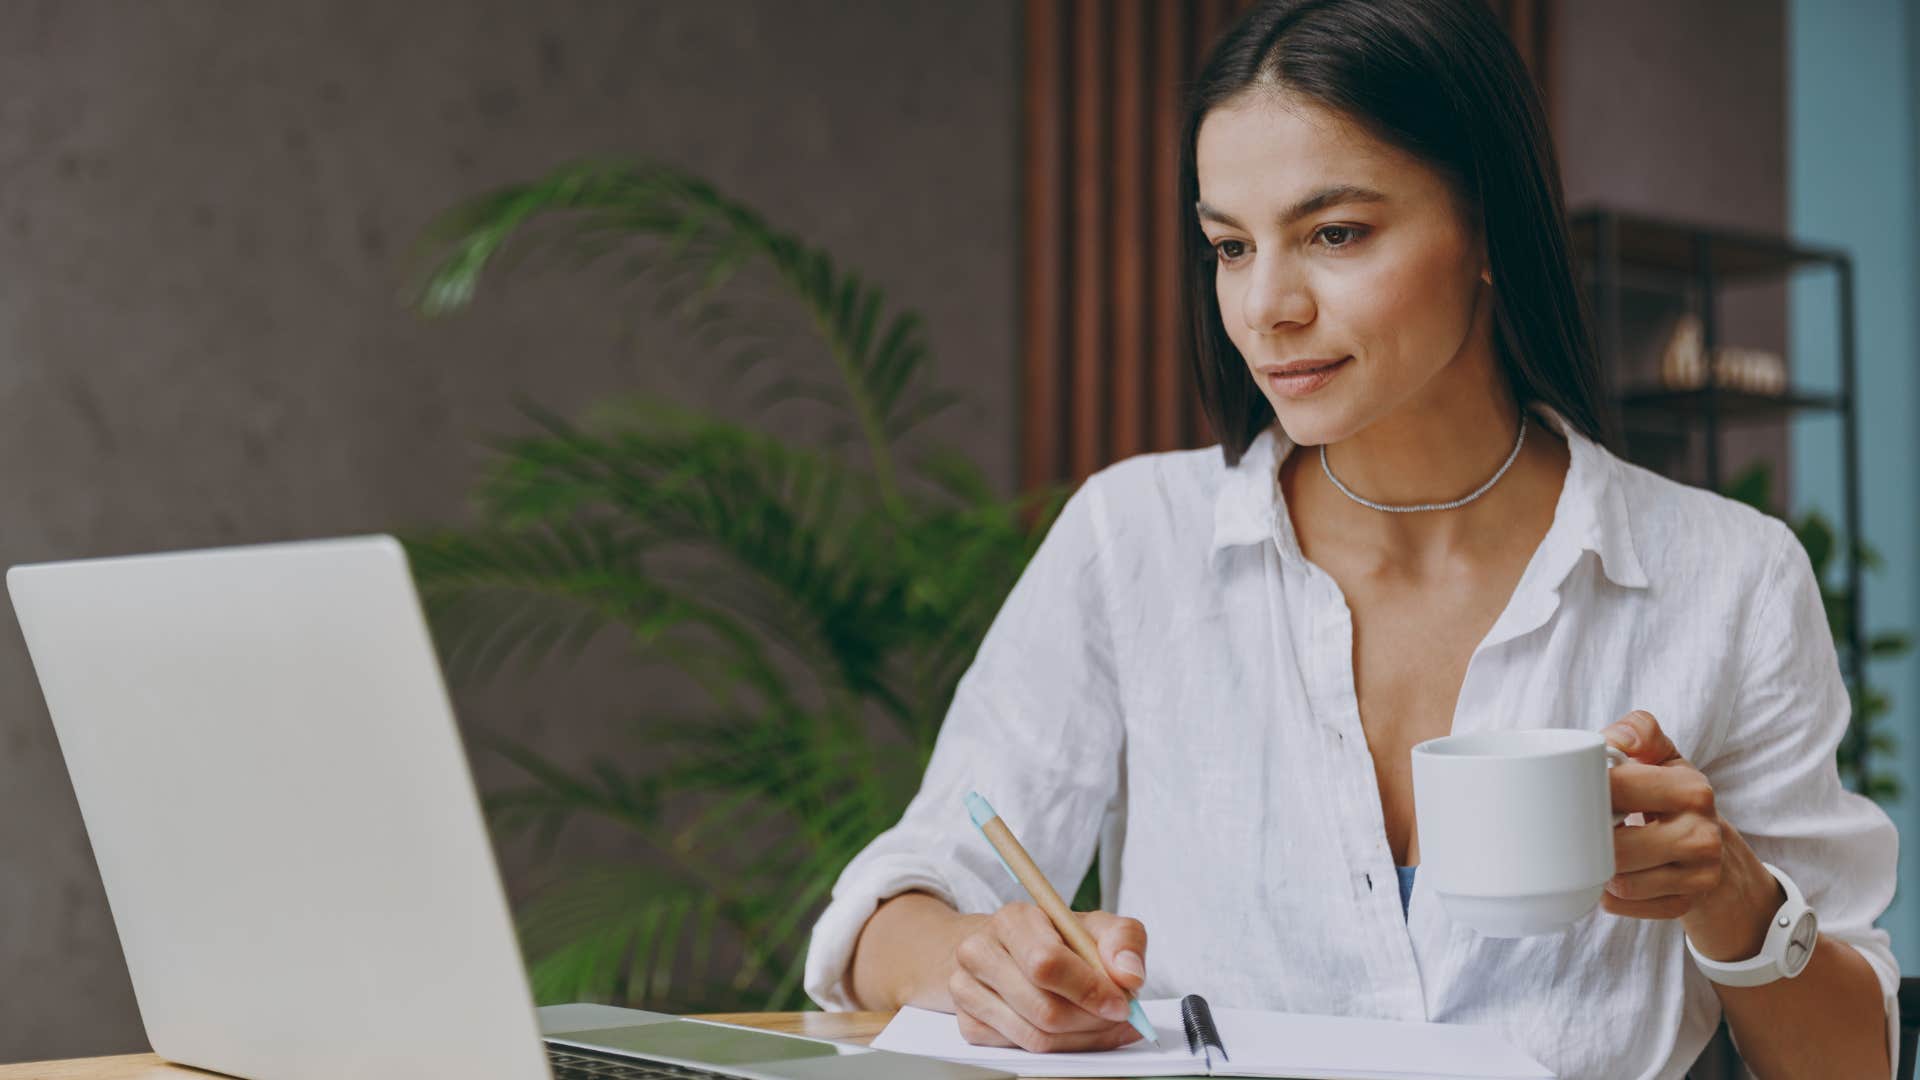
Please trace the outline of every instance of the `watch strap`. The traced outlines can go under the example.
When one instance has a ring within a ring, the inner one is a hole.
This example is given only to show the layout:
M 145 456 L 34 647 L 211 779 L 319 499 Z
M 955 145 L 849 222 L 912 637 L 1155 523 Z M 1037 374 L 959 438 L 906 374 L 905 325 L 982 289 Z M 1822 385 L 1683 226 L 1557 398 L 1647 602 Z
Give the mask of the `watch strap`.
M 1791 937 L 1802 916 L 1809 908 L 1796 884 L 1779 868 L 1769 863 L 1762 864 L 1782 886 L 1787 899 L 1770 919 L 1766 938 L 1758 954 L 1745 960 L 1730 962 L 1712 960 L 1700 953 L 1689 938 L 1685 944 L 1694 962 L 1711 981 L 1722 985 L 1747 987 L 1763 985 L 1798 973 L 1789 973 L 1784 962 Z

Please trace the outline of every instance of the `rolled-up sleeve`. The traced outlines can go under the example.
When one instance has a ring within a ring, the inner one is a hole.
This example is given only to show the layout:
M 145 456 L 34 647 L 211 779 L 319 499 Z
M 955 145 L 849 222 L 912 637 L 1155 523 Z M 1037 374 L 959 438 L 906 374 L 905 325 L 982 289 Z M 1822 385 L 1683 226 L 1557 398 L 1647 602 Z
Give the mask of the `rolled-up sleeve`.
M 964 804 L 966 791 L 977 790 L 992 803 L 1060 893 L 1070 898 L 1089 866 L 1104 815 L 1117 790 L 1122 743 L 1102 545 L 1104 513 L 1096 475 L 1070 497 L 993 620 L 970 666 L 959 680 L 918 791 L 895 826 L 880 834 L 846 866 L 812 932 L 804 972 L 804 989 L 822 1008 L 838 1011 L 856 1008 L 846 980 L 854 946 L 869 917 L 883 900 L 914 889 L 932 893 L 963 913 L 988 913 L 1025 895 L 969 820 Z
M 1804 548 L 1783 522 L 1768 522 L 1774 550 L 1747 638 L 1745 675 L 1716 755 L 1702 767 L 1715 789 L 1718 810 L 1762 858 L 1790 874 L 1818 915 L 1822 934 L 1859 950 L 1878 976 L 1886 1012 L 1890 1061 L 1897 1063 L 1899 1024 L 1897 996 L 1900 976 L 1887 931 L 1874 926 L 1890 904 L 1897 883 L 1898 835 L 1890 817 L 1873 801 L 1843 788 L 1834 755 L 1847 730 L 1851 708 L 1815 572 Z

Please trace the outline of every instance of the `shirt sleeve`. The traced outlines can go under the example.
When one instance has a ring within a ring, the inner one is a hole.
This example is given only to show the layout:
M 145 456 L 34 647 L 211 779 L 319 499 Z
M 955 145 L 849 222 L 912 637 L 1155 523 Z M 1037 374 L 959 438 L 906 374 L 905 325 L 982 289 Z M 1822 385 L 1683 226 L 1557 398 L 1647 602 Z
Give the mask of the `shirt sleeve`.
M 1101 498 L 1096 475 L 1070 497 L 992 621 L 945 715 L 920 787 L 897 824 L 879 835 L 846 866 L 811 934 L 802 984 L 816 1003 L 831 1012 L 854 1009 L 846 978 L 856 940 L 881 901 L 907 891 L 926 890 L 964 913 L 987 913 L 1026 895 L 970 820 L 963 797 L 975 789 L 994 806 L 1062 897 L 1070 899 L 1089 866 L 1105 812 L 1118 789 L 1122 734 L 1101 542 Z
M 1875 802 L 1843 788 L 1834 755 L 1848 728 L 1851 707 L 1815 572 L 1803 546 L 1784 522 L 1768 519 L 1773 551 L 1748 633 L 1744 677 L 1714 759 L 1701 768 L 1715 788 L 1717 809 L 1761 857 L 1789 874 L 1818 915 L 1821 933 L 1860 951 L 1878 976 L 1886 1013 L 1890 1060 L 1897 1068 L 1899 1029 L 1897 996 L 1900 976 L 1887 931 L 1874 925 L 1889 907 L 1897 881 L 1898 835 L 1892 820 Z

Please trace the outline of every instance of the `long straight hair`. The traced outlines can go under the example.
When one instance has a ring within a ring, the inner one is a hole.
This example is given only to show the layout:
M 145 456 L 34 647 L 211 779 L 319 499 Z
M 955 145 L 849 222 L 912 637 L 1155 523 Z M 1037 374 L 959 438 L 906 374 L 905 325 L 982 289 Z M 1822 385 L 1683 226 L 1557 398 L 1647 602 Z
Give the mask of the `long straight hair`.
M 1613 443 L 1609 414 L 1600 407 L 1600 378 L 1590 322 L 1575 281 L 1559 171 L 1539 94 L 1520 57 L 1485 0 L 1264 0 L 1250 8 L 1213 48 L 1187 95 L 1180 161 L 1180 206 L 1185 303 L 1195 345 L 1192 356 L 1201 404 L 1229 465 L 1234 465 L 1275 414 L 1224 329 L 1215 286 L 1216 259 L 1193 214 L 1199 195 L 1195 146 L 1200 125 L 1212 109 L 1248 91 L 1280 92 L 1333 110 L 1445 175 L 1485 237 L 1493 282 L 1496 347 L 1502 369 L 1520 405 L 1541 402 L 1558 411 L 1573 429 L 1605 446 Z

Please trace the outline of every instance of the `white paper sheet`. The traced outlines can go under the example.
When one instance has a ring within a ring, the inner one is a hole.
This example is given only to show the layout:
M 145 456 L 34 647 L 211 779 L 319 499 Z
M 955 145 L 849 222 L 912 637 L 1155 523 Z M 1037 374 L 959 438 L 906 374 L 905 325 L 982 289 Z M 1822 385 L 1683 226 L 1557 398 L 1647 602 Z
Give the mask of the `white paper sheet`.
M 1211 1011 L 1230 1059 L 1216 1063 L 1211 1075 L 1336 1080 L 1554 1080 L 1550 1072 L 1488 1027 L 1319 1016 L 1215 1007 Z M 1142 1002 L 1162 1041 L 1159 1050 L 1142 1040 L 1117 1050 L 1092 1053 L 1035 1054 L 1015 1049 L 978 1046 L 966 1043 L 952 1014 L 904 1007 L 873 1042 L 875 1048 L 988 1066 L 1035 1077 L 1109 1077 L 1206 1075 L 1206 1062 L 1187 1052 L 1178 999 L 1161 999 Z

